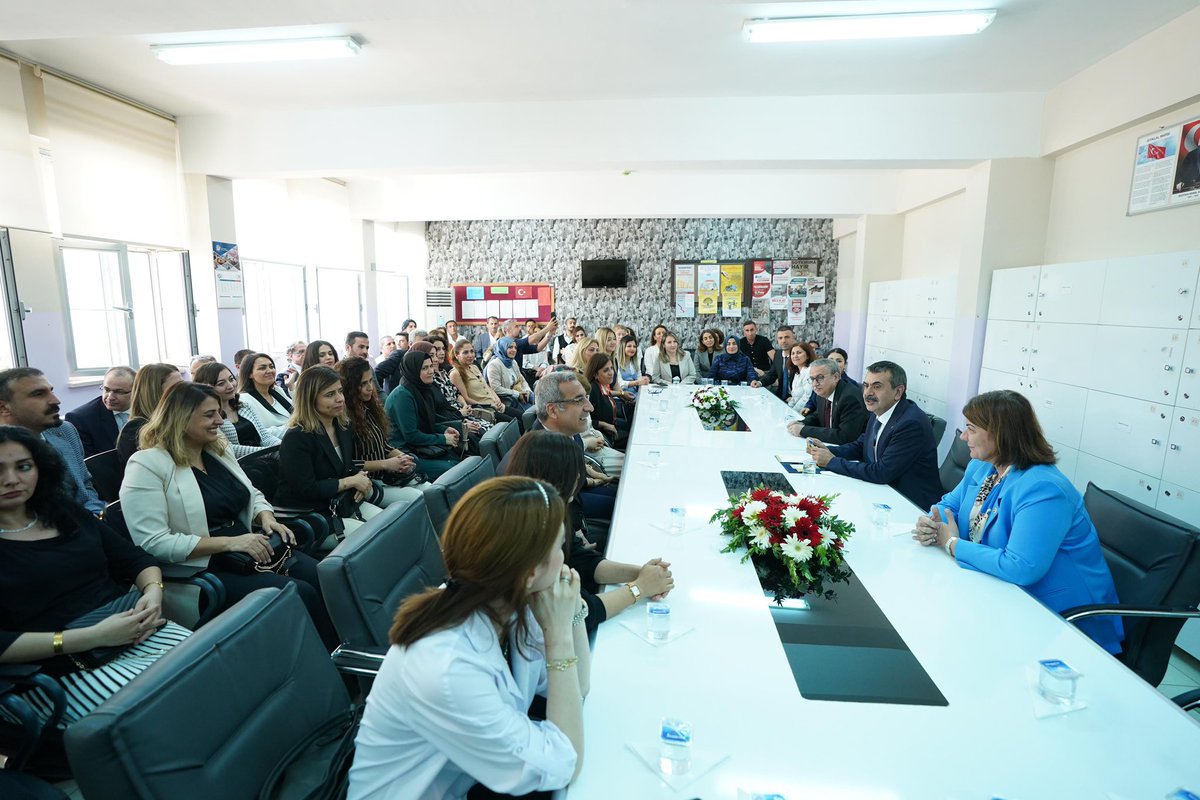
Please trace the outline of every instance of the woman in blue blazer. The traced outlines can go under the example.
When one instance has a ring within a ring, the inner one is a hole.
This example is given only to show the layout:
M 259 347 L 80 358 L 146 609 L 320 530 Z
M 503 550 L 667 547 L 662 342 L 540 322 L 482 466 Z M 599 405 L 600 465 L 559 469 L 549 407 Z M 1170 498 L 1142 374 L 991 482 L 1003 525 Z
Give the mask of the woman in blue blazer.
M 967 442 L 972 459 L 960 484 L 931 509 L 931 515 L 919 517 L 914 536 L 921 544 L 943 546 L 961 566 L 983 572 L 1018 585 L 1055 612 L 1087 604 L 1115 604 L 1119 600 L 1096 531 L 1084 507 L 1081 495 L 1055 465 L 1054 449 L 1046 441 L 1029 401 L 1017 392 L 1005 390 L 976 395 L 963 409 L 967 424 L 961 438 Z M 1080 621 L 1079 628 L 1110 653 L 1120 653 L 1124 630 L 1119 617 L 1095 617 Z
M 725 339 L 724 352 L 717 354 L 714 358 L 708 376 L 716 382 L 725 381 L 735 384 L 743 382 L 755 388 L 762 385 L 749 357 L 740 352 L 737 337 L 730 336 Z

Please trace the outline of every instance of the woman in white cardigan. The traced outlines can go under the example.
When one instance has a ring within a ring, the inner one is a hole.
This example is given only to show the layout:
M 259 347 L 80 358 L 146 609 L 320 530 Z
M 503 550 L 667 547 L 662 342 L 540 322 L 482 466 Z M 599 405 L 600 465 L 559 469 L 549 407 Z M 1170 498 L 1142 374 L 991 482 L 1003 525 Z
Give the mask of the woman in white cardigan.
M 270 505 L 241 469 L 221 433 L 220 397 L 210 385 L 181 382 L 171 387 L 140 434 L 141 449 L 129 459 L 120 492 L 122 512 L 135 543 L 161 561 L 206 568 L 225 586 L 226 608 L 256 589 L 295 584 L 325 642 L 336 645 L 337 639 L 324 606 L 313 557 L 293 549 L 286 573 L 245 571 L 224 554 L 244 553 L 260 564 L 274 562 L 286 546 L 296 545 L 293 533 L 277 521 Z M 269 536 L 278 535 L 280 542 L 273 548 Z M 254 522 L 262 532 L 250 532 Z
M 217 361 L 203 364 L 193 375 L 193 382 L 213 386 L 220 398 L 224 421 L 219 429 L 231 446 L 235 457 L 240 458 L 266 448 L 281 445 L 281 439 L 272 434 L 261 422 L 249 406 L 241 404 L 238 395 L 237 382 L 230 369 Z
M 660 345 L 661 353 L 655 364 L 655 370 L 652 374 L 653 383 L 661 385 L 671 385 L 677 376 L 682 384 L 696 384 L 698 380 L 698 374 L 690 355 L 680 347 L 678 337 L 674 334 L 669 332 L 663 335 Z

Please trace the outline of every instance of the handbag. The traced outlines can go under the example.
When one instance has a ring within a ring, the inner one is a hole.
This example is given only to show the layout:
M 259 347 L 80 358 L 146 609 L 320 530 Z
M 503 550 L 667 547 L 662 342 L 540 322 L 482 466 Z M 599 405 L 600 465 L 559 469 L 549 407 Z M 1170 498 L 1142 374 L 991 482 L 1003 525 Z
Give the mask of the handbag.
M 115 614 L 126 612 L 134 608 L 141 598 L 141 593 L 134 587 L 129 592 L 70 622 L 63 627 L 68 630 L 88 628 Z M 132 645 L 128 644 L 96 647 L 85 651 L 69 654 L 69 656 L 78 668 L 85 670 L 92 670 L 109 663 Z
M 290 545 L 284 542 L 280 533 L 271 533 L 268 538 L 272 553 L 271 559 L 266 563 L 259 562 L 247 553 L 241 552 L 230 552 L 213 554 L 210 558 L 210 567 L 214 569 L 240 575 L 250 575 L 264 573 L 287 575 L 294 561 Z M 222 526 L 217 530 L 224 530 L 228 526 Z

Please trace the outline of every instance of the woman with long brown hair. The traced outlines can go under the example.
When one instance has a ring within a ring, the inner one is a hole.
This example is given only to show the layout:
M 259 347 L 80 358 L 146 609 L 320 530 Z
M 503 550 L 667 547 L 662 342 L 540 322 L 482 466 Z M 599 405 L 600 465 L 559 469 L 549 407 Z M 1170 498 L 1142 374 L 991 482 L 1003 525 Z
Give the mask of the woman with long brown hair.
M 579 574 L 563 564 L 565 506 L 554 487 L 531 478 L 507 477 L 488 480 L 469 491 L 451 512 L 441 543 L 448 576 L 445 586 L 406 599 L 390 632 L 391 646 L 372 686 L 356 741 L 354 763 L 349 774 L 349 796 L 362 800 L 388 797 L 391 786 L 404 786 L 405 796 L 463 798 L 479 784 L 486 791 L 515 795 L 563 788 L 578 774 L 583 758 L 582 699 L 589 685 L 590 662 Z M 535 694 L 546 695 L 546 720 L 534 722 L 526 713 Z
M 130 418 L 119 434 L 116 446 L 118 457 L 123 469 L 126 462 L 139 447 L 139 434 L 141 429 L 149 420 L 167 388 L 183 380 L 179 368 L 175 365 L 163 363 L 151 363 L 139 368 L 134 379 L 131 396 Z
M 354 461 L 362 463 L 362 467 L 374 481 L 382 482 L 382 496 L 378 501 L 384 507 L 403 496 L 399 487 L 422 482 L 423 478 L 415 469 L 415 458 L 389 444 L 390 423 L 378 394 L 378 387 L 369 362 L 365 358 L 351 357 L 338 362 L 336 369 L 341 378 L 347 417 L 354 441 Z
M 259 352 L 246 355 L 238 365 L 239 401 L 254 408 L 260 422 L 275 436 L 282 437 L 293 409 L 293 404 L 284 391 L 275 384 L 276 370 L 274 361 L 268 354 Z
M 454 367 L 450 374 L 451 381 L 471 406 L 490 410 L 498 421 L 510 421 L 516 418 L 506 412 L 506 406 L 483 378 L 481 371 L 475 363 L 476 358 L 473 346 L 466 342 L 460 342 L 453 348 L 453 359 Z
M 210 362 L 203 365 L 194 373 L 193 382 L 212 386 L 220 397 L 223 420 L 221 431 L 232 446 L 234 455 L 239 458 L 269 447 L 278 446 L 282 441 L 265 428 L 251 408 L 242 405 L 238 396 L 237 381 L 230 369 L 220 362 Z
M 798 341 L 788 349 L 786 366 L 788 378 L 790 383 L 788 405 L 798 410 L 803 415 L 810 414 L 814 407 L 812 398 L 812 384 L 809 367 L 818 358 L 808 343 Z

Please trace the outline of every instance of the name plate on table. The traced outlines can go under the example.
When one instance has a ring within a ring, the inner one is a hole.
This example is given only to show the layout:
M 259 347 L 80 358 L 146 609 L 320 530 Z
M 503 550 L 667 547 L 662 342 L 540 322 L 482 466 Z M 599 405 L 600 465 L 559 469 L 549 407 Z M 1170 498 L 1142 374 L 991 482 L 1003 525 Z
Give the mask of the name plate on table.
M 849 582 L 826 585 L 838 592 L 835 601 L 809 596 L 807 608 L 776 607 L 766 595 L 762 602 L 770 606 L 775 625 L 801 695 L 808 699 L 853 702 L 945 706 L 948 702 L 860 581 L 852 573 Z M 722 470 L 721 476 L 731 497 L 762 486 L 787 493 L 796 492 L 783 473 Z

